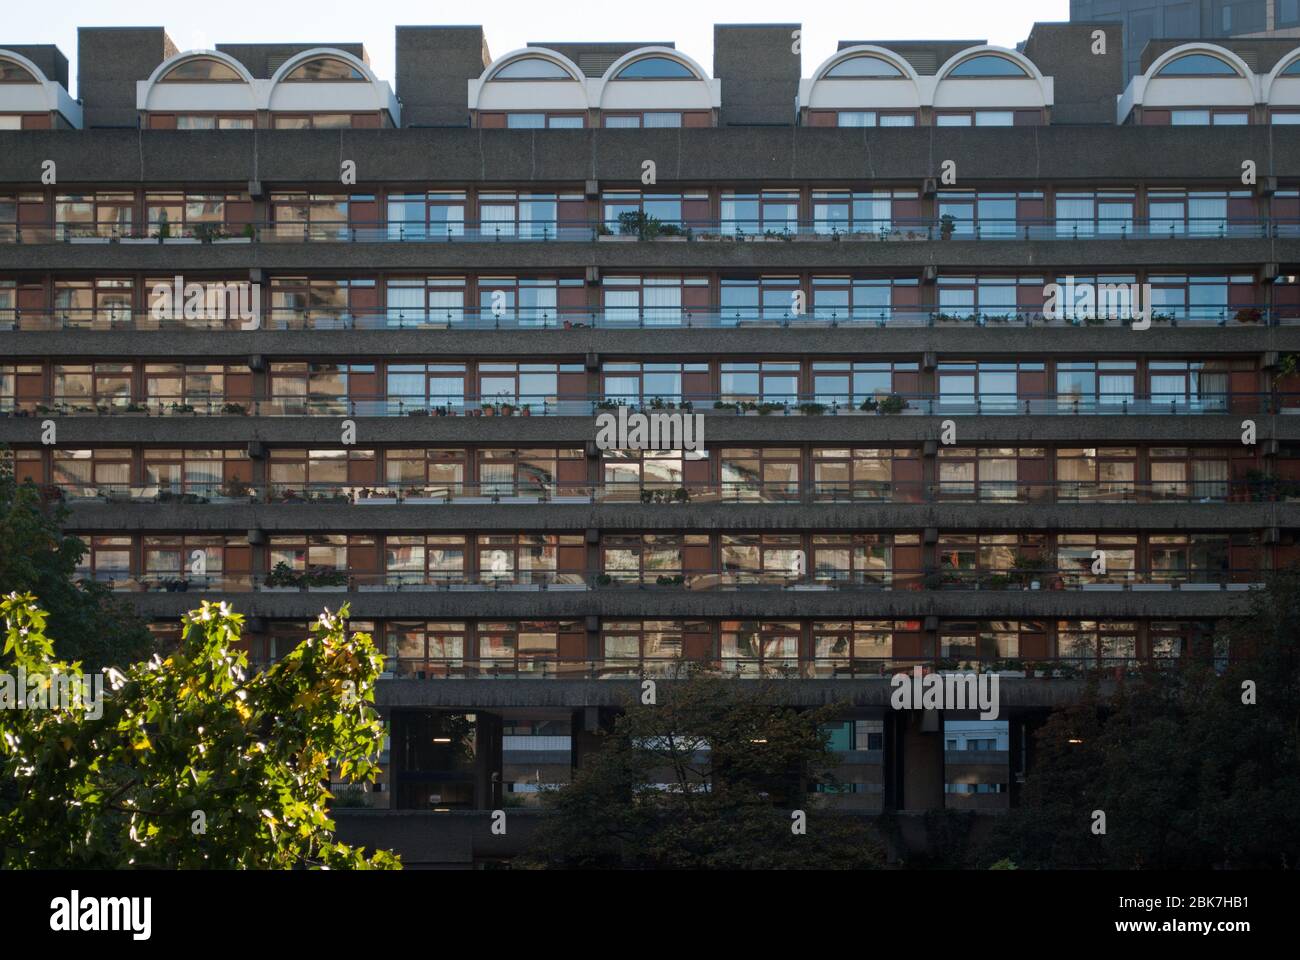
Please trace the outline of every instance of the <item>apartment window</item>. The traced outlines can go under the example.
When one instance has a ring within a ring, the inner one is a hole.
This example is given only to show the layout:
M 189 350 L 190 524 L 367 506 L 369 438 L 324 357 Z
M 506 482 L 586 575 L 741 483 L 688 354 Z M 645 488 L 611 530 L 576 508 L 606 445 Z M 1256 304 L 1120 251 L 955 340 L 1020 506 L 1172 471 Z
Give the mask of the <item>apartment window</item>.
M 76 573 L 84 579 L 126 587 L 131 586 L 133 542 L 131 537 L 114 537 L 98 536 L 87 538 L 88 550 L 78 564 Z
M 577 584 L 585 582 L 585 538 L 581 535 L 555 535 L 533 534 L 503 535 L 480 535 L 477 539 L 477 563 L 480 582 L 513 582 L 523 584 Z
M 272 363 L 270 381 L 272 407 L 282 415 L 341 415 L 358 412 L 358 402 L 363 413 L 375 415 L 371 408 L 381 405 L 375 364 L 359 363 Z
M 694 403 L 706 399 L 709 369 L 708 363 L 639 363 L 609 362 L 602 365 L 603 393 L 606 404 L 645 406 L 654 409 L 676 409 L 688 402 Z
M 1136 205 L 1135 192 L 1131 190 L 1113 191 L 1086 191 L 1057 193 L 1055 199 L 1057 235 L 1087 237 L 1132 233 Z
M 272 118 L 272 126 L 276 129 L 292 129 L 297 130 L 320 129 L 376 128 L 382 125 L 378 114 L 326 113 L 295 114 L 275 113 Z
M 693 314 L 706 315 L 710 302 L 709 279 L 701 276 L 608 276 L 602 279 L 602 300 L 604 323 L 609 326 L 670 326 L 691 325 Z
M 938 194 L 938 210 L 942 231 L 956 237 L 1016 237 L 1020 224 L 1033 224 L 1044 219 L 1044 199 L 1041 191 L 1000 192 L 970 190 L 966 191 L 943 191 Z
M 248 194 L 236 192 L 221 193 L 149 192 L 145 196 L 145 222 L 150 235 L 157 237 L 215 237 L 240 233 L 252 218 L 252 202 Z
M 974 448 L 942 447 L 938 452 L 939 496 L 944 499 L 967 501 L 1030 501 L 1046 499 L 1047 484 L 1034 485 L 1032 479 L 1046 477 L 1046 451 L 1039 448 L 1000 448 L 984 447 Z
M 1035 560 L 1043 555 L 1047 540 L 1046 535 L 1021 533 L 1011 534 L 970 534 L 940 533 L 938 549 L 942 583 L 970 586 L 977 584 L 992 587 L 1006 587 L 1017 578 L 1023 580 L 1027 560 Z
M 466 366 L 462 363 L 419 363 L 415 364 L 389 363 L 386 367 L 386 394 L 388 415 L 418 415 L 412 411 L 427 411 L 440 414 L 455 414 L 465 409 L 465 396 Z
M 387 198 L 387 227 L 389 239 L 402 240 L 441 239 L 464 236 L 467 199 L 465 191 L 432 191 L 423 193 L 405 193 L 389 194 Z
M 559 407 L 562 393 L 565 400 L 585 400 L 585 371 L 582 364 L 530 363 L 479 363 L 479 396 L 484 405 L 516 405 L 541 412 L 556 411 Z M 566 384 L 566 389 L 560 390 L 561 381 Z
M 922 222 L 919 194 L 916 190 L 884 189 L 859 192 L 832 190 L 815 190 L 812 194 L 814 232 L 821 234 L 861 234 L 882 236 L 905 231 L 910 227 L 920 227 Z
M 727 190 L 721 194 L 721 230 L 724 235 L 780 235 L 797 233 L 799 229 L 799 192 L 786 190 L 766 190 L 754 193 L 743 193 Z
M 575 310 L 575 305 L 585 297 L 583 281 L 579 278 L 529 278 L 484 276 L 478 279 L 480 323 L 491 325 L 517 325 L 521 327 L 558 327 L 561 322 L 561 311 Z
M 396 585 L 464 583 L 466 574 L 467 538 L 462 535 L 401 535 L 386 537 L 384 542 L 386 583 Z
M 814 494 L 820 500 L 889 500 L 895 502 L 919 502 L 924 499 L 924 485 L 922 479 L 921 451 L 916 448 L 813 448 L 812 455 Z
M 491 192 L 478 194 L 478 208 L 481 234 L 487 239 L 517 237 L 523 239 L 538 239 L 555 238 L 564 221 L 575 219 L 572 214 L 583 202 L 582 194 Z M 566 217 L 559 216 L 562 209 L 566 211 Z
M 1045 365 L 1040 362 L 1012 362 L 977 361 L 973 362 L 940 362 L 938 372 L 940 409 L 945 412 L 1012 413 L 1018 411 L 1021 395 L 1028 402 L 1038 391 L 1032 388 L 1044 378 Z
M 1113 621 L 1065 620 L 1057 623 L 1057 646 L 1059 659 L 1073 661 L 1078 665 L 1088 667 L 1115 665 L 1123 665 L 1137 658 L 1137 624 L 1131 622 Z
M 743 403 L 760 404 L 797 405 L 799 398 L 800 363 L 796 362 L 773 361 L 753 362 L 725 361 L 720 366 L 720 404 L 734 404 Z
M 1135 578 L 1138 536 L 1115 533 L 1091 534 L 1061 533 L 1057 535 L 1057 561 L 1058 575 L 1064 586 L 1087 588 L 1089 584 L 1130 582 Z M 1105 558 L 1105 573 L 1092 573 L 1097 558 L 1096 551 L 1103 551 Z
M 1153 319 L 1205 325 L 1223 325 L 1232 320 L 1253 322 L 1259 319 L 1256 303 L 1261 299 L 1255 287 L 1255 278 L 1248 274 L 1212 276 L 1154 275 L 1150 277 Z
M 711 657 L 713 644 L 711 623 L 700 620 L 618 620 L 601 622 L 601 638 L 603 658 L 602 676 L 671 675 L 680 661 L 686 659 L 705 660 Z
M 802 290 L 799 279 L 795 277 L 771 276 L 738 278 L 724 276 L 721 280 L 721 315 L 720 320 L 723 325 L 738 325 L 747 321 L 786 322 L 797 316 L 794 312 L 797 296 Z
M 480 623 L 477 628 L 480 668 L 493 673 L 544 674 L 554 671 L 562 655 L 567 659 L 573 655 L 566 651 L 581 649 L 585 646 L 585 628 L 581 620 L 556 620 L 552 621 L 512 621 Z
M 812 574 L 816 581 L 830 583 L 846 582 L 861 585 L 887 586 L 892 583 L 895 571 L 894 567 L 893 534 L 824 534 L 812 536 Z
M 732 582 L 743 583 L 777 582 L 802 580 L 807 572 L 807 562 L 802 545 L 802 537 L 797 534 L 760 534 L 738 533 L 721 535 L 721 547 L 722 569 Z
M 939 640 L 941 657 L 973 662 L 1020 658 L 1022 647 L 1038 646 L 1046 637 L 1047 625 L 1040 621 L 945 621 L 940 624 Z M 946 725 L 951 733 L 956 725 L 950 720 Z M 976 749 L 967 741 L 967 749 Z
M 1134 496 L 1137 454 L 1136 448 L 1104 448 L 1059 448 L 1056 454 L 1057 499 L 1064 501 L 1087 500 L 1126 500 Z
M 935 125 L 942 127 L 1002 127 L 1039 125 L 1043 124 L 1043 114 L 1041 109 L 1011 109 L 993 110 L 982 109 L 978 110 L 953 110 L 935 111 Z
M 133 365 L 121 363 L 98 363 L 94 364 L 54 364 L 53 371 L 54 402 L 75 412 L 107 412 L 124 409 L 132 404 Z
M 1022 316 L 1031 316 L 1041 311 L 1043 303 L 1044 277 L 972 277 L 942 276 L 937 280 L 939 314 L 938 322 L 945 323 L 1003 324 L 1021 320 Z
M 53 311 L 62 326 L 104 329 L 111 329 L 116 325 L 129 323 L 132 317 L 134 293 L 134 281 L 124 278 L 100 278 L 91 280 L 55 280 L 54 285 Z
M 207 130 L 253 129 L 255 124 L 253 115 L 185 114 L 163 115 L 149 114 L 149 126 L 153 129 Z
M 686 534 L 667 533 L 637 535 L 607 536 L 601 542 L 601 569 L 605 575 L 622 582 L 657 584 L 663 579 L 673 581 L 678 577 L 688 580 L 701 574 L 710 574 L 712 567 L 710 541 L 708 534 Z
M 396 672 L 399 677 L 420 679 L 461 675 L 464 671 L 466 652 L 469 646 L 470 629 L 465 622 L 389 621 L 385 628 L 386 649 L 396 660 Z
M 280 193 L 272 194 L 270 206 L 275 238 L 293 242 L 305 240 L 344 240 L 350 236 L 349 209 L 352 204 L 372 204 L 374 196 L 340 194 Z
M 585 486 L 585 450 L 581 448 L 547 448 L 535 449 L 493 448 L 478 450 L 477 457 L 479 491 L 483 496 L 544 498 L 582 493 Z
M 829 677 L 852 673 L 875 673 L 896 663 L 907 647 L 905 635 L 921 633 L 920 621 L 862 620 L 814 621 L 811 626 L 814 661 L 812 665 L 814 677 Z M 855 725 L 857 737 L 854 749 L 883 750 L 883 733 L 878 721 L 857 721 Z
M 1151 494 L 1153 498 L 1183 501 L 1221 501 L 1227 499 L 1231 474 L 1231 451 L 1217 448 L 1154 447 L 1150 451 Z
M 913 362 L 863 361 L 815 361 L 812 366 L 814 398 L 817 403 L 831 407 L 872 409 L 881 401 L 897 393 L 911 394 L 916 392 L 919 365 Z
M 81 237 L 114 237 L 131 236 L 136 202 L 134 194 L 129 192 L 106 192 L 86 194 L 58 194 L 55 199 L 55 220 L 58 239 Z
M 246 413 L 251 405 L 252 375 L 248 366 L 239 364 L 203 364 L 147 363 L 144 372 L 146 396 L 149 408 L 168 413 L 225 413 L 235 415 Z
M 725 672 L 743 676 L 785 676 L 797 671 L 801 625 L 797 622 L 738 620 L 723 620 L 720 626 L 722 667 Z
M 173 276 L 148 278 L 144 283 L 147 313 L 139 318 L 138 325 L 153 327 L 177 326 L 193 328 L 220 329 L 234 328 L 259 322 L 260 303 L 255 299 L 254 289 L 247 279 L 218 280 L 214 279 L 187 280 L 178 295 Z M 120 301 L 118 311 L 124 320 L 130 316 L 130 291 L 118 291 L 116 299 Z M 97 300 L 103 301 L 102 293 L 96 292 Z
M 879 326 L 922 324 L 928 317 L 919 306 L 919 281 L 912 278 L 875 279 L 828 276 L 814 276 L 812 280 L 812 315 L 816 320 L 836 325 L 841 322 L 872 324 Z
M 216 497 L 247 498 L 253 489 L 245 482 L 253 477 L 247 451 L 239 448 L 221 449 L 186 449 L 145 450 L 143 457 L 144 480 L 146 487 L 156 489 L 160 500 L 175 497 L 197 497 L 205 499 Z
M 1182 412 L 1227 411 L 1230 397 L 1230 372 L 1226 361 L 1154 361 L 1149 361 L 1150 394 L 1153 407 Z
M 1136 362 L 1122 361 L 1061 361 L 1057 363 L 1057 407 L 1063 412 L 1089 412 L 1105 407 L 1120 408 L 1135 403 Z
M 436 501 L 443 501 L 461 494 L 466 477 L 467 459 L 466 451 L 459 449 L 418 449 L 392 449 L 384 452 L 384 482 L 387 487 L 399 489 L 408 500 L 412 498 L 429 498 Z
M 800 499 L 801 491 L 800 481 L 802 453 L 799 448 L 723 448 L 720 453 L 722 496 L 727 500 L 783 501 Z
M 638 113 L 605 113 L 602 118 L 603 124 L 606 128 L 659 128 L 706 127 L 711 125 L 711 113 L 707 111 L 647 111 Z
M 376 454 L 374 449 L 276 449 L 271 452 L 269 471 L 272 499 L 289 502 L 303 500 L 346 500 L 356 489 L 375 482 L 376 472 Z
M 278 277 L 271 280 L 271 308 L 270 325 L 276 329 L 341 329 L 356 325 L 365 326 L 372 325 L 378 312 L 376 280 L 370 279 Z
M 607 450 L 602 453 L 602 479 L 605 500 L 656 500 L 688 498 L 706 491 L 709 483 L 709 455 L 707 451 L 659 450 Z
M 652 220 L 657 222 L 659 235 L 673 235 L 689 228 L 699 229 L 708 226 L 709 204 L 707 192 L 663 193 L 644 193 L 636 191 L 613 191 L 602 194 L 603 229 L 613 234 L 647 236 Z
M 132 455 L 129 449 L 96 448 L 92 449 L 54 449 L 52 459 L 52 482 L 71 498 L 93 498 L 109 496 L 123 496 L 129 492 L 132 475 Z
M 143 566 L 142 579 L 146 587 L 152 586 L 167 590 L 173 584 L 182 584 L 200 589 L 248 589 L 251 579 L 248 570 L 249 556 L 247 538 L 188 535 L 184 536 L 147 536 L 143 538 Z M 227 555 L 238 558 L 238 564 L 226 564 Z M 196 563 L 205 572 L 195 573 Z M 243 569 L 227 569 L 236 566 Z
M 46 235 L 50 218 L 45 196 L 39 193 L 29 194 L 10 194 L 0 194 L 0 242 L 16 242 L 19 235 L 19 223 L 45 225 L 36 227 L 24 226 L 29 236 L 34 232 L 37 236 Z M 20 210 L 25 212 L 20 218 Z
M 1159 235 L 1220 236 L 1231 231 L 1239 224 L 1249 224 L 1256 216 L 1253 199 L 1249 191 L 1233 190 L 1225 191 L 1153 190 L 1148 193 L 1148 213 L 1151 233 Z
M 478 117 L 478 127 L 485 128 L 526 129 L 583 129 L 586 125 L 586 117 L 584 113 L 536 111 L 512 111 L 510 112 L 479 112 Z M 499 75 L 493 79 L 501 79 Z M 563 79 L 570 79 L 566 75 Z

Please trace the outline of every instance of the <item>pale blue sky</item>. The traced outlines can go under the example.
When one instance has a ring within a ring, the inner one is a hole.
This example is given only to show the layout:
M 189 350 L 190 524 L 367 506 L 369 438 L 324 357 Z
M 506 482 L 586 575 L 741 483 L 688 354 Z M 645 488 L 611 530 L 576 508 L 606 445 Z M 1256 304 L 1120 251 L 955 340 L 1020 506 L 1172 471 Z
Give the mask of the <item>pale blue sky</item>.
M 75 94 L 76 30 L 78 26 L 163 26 L 180 49 L 208 48 L 220 42 L 363 42 L 379 77 L 393 82 L 394 24 L 483 24 L 493 57 L 534 41 L 675 41 L 677 48 L 711 69 L 713 24 L 721 23 L 801 22 L 803 26 L 804 76 L 834 51 L 840 39 L 985 39 L 1008 47 L 1026 38 L 1033 22 L 1068 20 L 1068 0 L 778 0 L 715 0 L 705 3 L 682 0 L 617 0 L 600 3 L 547 3 L 536 0 L 487 0 L 455 4 L 386 0 L 218 0 L 214 3 L 183 0 L 54 0 L 48 5 L 22 0 L 7 0 L 0 24 L 0 43 L 56 43 L 69 58 Z

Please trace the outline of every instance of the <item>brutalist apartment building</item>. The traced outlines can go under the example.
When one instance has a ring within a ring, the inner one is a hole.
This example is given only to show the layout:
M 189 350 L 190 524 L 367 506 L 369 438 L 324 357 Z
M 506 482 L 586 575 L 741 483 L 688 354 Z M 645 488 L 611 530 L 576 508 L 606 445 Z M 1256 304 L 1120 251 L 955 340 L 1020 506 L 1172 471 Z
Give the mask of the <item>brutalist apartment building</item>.
M 1300 411 L 1300 48 L 1294 40 L 1152 41 L 1126 84 L 1118 23 L 1037 24 L 1019 53 L 977 42 L 845 40 L 825 63 L 803 63 L 795 23 L 716 26 L 712 75 L 672 43 L 539 43 L 493 58 L 480 27 L 398 26 L 394 83 L 376 76 L 360 44 L 287 42 L 180 52 L 161 28 L 82 29 L 75 101 L 64 56 L 53 46 L 0 46 L 0 432 L 16 471 L 70 508 L 70 528 L 89 544 L 82 573 L 127 594 L 165 637 L 201 598 L 226 598 L 247 616 L 250 659 L 267 664 L 298 641 L 321 608 L 345 602 L 388 657 L 378 700 L 391 730 L 382 787 L 339 821 L 352 839 L 395 846 L 413 863 L 466 863 L 509 854 L 526 831 L 491 837 L 486 811 L 510 807 L 527 820 L 546 786 L 564 783 L 642 677 L 666 679 L 684 657 L 742 677 L 774 677 L 792 704 L 847 703 L 831 738 L 850 785 L 832 801 L 856 811 L 1007 808 L 1033 769 L 1032 733 L 1049 708 L 1078 694 L 1082 672 L 1234 654 L 1213 644 L 1214 621 L 1241 613 L 1250 586 L 1296 557 Z M 1000 717 L 889 709 L 890 674 L 916 666 L 1001 672 Z M 658 444 L 643 442 L 636 415 L 661 418 Z M 601 437 L 602 416 L 634 429 Z

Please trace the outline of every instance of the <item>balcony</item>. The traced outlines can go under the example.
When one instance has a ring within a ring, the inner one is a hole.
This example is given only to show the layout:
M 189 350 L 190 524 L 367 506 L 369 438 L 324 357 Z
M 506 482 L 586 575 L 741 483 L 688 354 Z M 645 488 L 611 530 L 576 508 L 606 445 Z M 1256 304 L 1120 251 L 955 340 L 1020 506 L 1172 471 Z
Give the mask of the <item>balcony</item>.
M 615 330 L 774 328 L 814 329 L 857 328 L 880 329 L 911 328 L 1009 329 L 1014 328 L 1129 328 L 1132 320 L 1049 316 L 1037 310 L 1011 309 L 1005 312 L 947 312 L 936 308 L 883 306 L 832 308 L 815 307 L 805 314 L 794 314 L 788 309 L 714 306 L 698 308 L 538 308 L 526 312 L 458 309 L 425 311 L 403 308 L 364 310 L 275 310 L 248 320 L 210 313 L 197 317 L 158 318 L 150 312 L 120 310 L 73 312 L 68 311 L 0 309 L 0 331 L 246 331 L 256 330 L 287 331 L 324 330 L 362 331 L 559 330 L 592 329 Z M 1268 327 L 1300 325 L 1300 307 L 1255 305 L 1166 307 L 1151 314 L 1151 329 L 1238 327 Z

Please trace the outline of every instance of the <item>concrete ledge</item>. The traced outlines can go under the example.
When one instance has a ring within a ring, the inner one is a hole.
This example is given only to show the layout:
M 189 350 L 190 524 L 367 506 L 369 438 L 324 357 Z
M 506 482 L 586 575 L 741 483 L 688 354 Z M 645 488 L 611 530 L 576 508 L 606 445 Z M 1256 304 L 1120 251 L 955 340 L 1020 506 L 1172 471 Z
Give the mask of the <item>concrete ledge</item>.
M 674 505 L 621 504 L 469 504 L 364 506 L 325 504 L 265 505 L 125 504 L 84 501 L 71 503 L 68 530 L 81 533 L 239 531 L 259 528 L 267 531 L 408 532 L 413 530 L 486 531 L 674 530 L 681 531 L 747 530 L 952 529 L 979 530 L 1229 530 L 1300 527 L 1300 503 L 1103 503 L 1051 504 L 932 503 L 916 504 L 767 504 L 701 503 Z
M 703 328 L 535 330 L 472 330 L 132 331 L 58 331 L 0 332 L 0 355 L 17 358 L 63 357 L 225 357 L 243 359 L 250 355 L 364 358 L 375 356 L 459 355 L 484 357 L 521 355 L 581 359 L 589 353 L 631 356 L 662 354 L 703 359 L 735 353 L 741 343 L 745 354 L 756 356 L 861 356 L 866 336 L 873 354 L 935 354 L 941 358 L 985 354 L 1046 355 L 1076 351 L 1082 354 L 1258 354 L 1269 351 L 1300 352 L 1300 326 L 1268 327 L 1233 323 L 1223 327 L 1177 327 L 1135 332 L 1127 328 L 1081 327 L 873 327 Z
M 171 619 L 197 607 L 202 600 L 227 600 L 238 613 L 270 619 L 312 620 L 326 607 L 336 610 L 346 601 L 356 619 L 579 618 L 590 616 L 640 618 L 709 617 L 751 619 L 758 617 L 802 617 L 896 619 L 925 617 L 1035 619 L 1070 618 L 1213 618 L 1244 613 L 1250 605 L 1248 592 L 1189 592 L 998 591 L 815 591 L 765 590 L 692 592 L 676 588 L 649 586 L 575 591 L 524 591 L 496 590 L 383 592 L 303 591 L 280 593 L 123 593 L 146 617 Z

